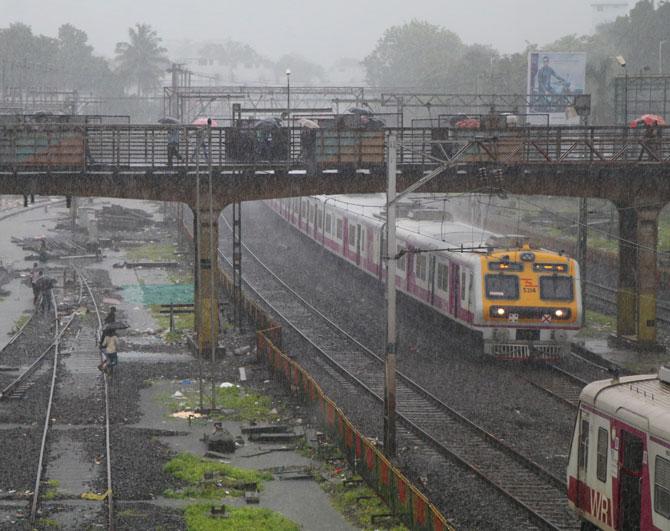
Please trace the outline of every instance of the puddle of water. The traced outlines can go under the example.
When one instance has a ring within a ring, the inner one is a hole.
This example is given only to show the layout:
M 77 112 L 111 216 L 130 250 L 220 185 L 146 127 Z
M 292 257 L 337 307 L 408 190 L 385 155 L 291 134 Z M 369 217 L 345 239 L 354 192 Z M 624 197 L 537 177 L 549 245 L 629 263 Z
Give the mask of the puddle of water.
M 192 361 L 193 357 L 188 354 L 186 354 L 163 352 L 149 352 L 129 351 L 125 352 L 121 351 L 118 355 L 120 364 L 124 361 L 132 361 L 149 362 L 153 363 L 158 362 L 185 362 Z

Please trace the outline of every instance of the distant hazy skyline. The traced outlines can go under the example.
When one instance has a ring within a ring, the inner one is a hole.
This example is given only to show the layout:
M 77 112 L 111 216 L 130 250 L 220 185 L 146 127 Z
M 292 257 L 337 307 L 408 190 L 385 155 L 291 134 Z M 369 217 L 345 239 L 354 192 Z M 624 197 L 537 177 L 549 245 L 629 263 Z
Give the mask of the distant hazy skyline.
M 467 43 L 489 44 L 503 53 L 523 51 L 526 41 L 542 45 L 569 33 L 588 34 L 592 27 L 592 0 L 415 0 L 189 0 L 0 0 L 0 27 L 19 21 L 31 25 L 35 33 L 55 36 L 60 25 L 68 22 L 87 32 L 91 43 L 99 54 L 112 57 L 116 42 L 127 39 L 127 28 L 138 22 L 150 23 L 165 43 L 170 44 L 180 40 L 232 39 L 250 44 L 264 55 L 274 59 L 285 53 L 298 53 L 313 61 L 326 65 L 341 57 L 362 58 L 369 53 L 387 28 L 407 22 L 414 18 L 443 26 L 456 33 Z

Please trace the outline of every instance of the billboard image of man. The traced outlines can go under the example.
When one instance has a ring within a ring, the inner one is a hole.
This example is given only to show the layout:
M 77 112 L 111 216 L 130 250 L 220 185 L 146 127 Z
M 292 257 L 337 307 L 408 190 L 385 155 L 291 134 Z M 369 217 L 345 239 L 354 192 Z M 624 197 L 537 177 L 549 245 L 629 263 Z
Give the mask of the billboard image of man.
M 556 91 L 552 85 L 551 81 L 554 77 L 564 87 L 569 88 L 569 84 L 565 79 L 558 75 L 550 65 L 550 61 L 549 57 L 545 55 L 543 58 L 543 62 L 542 67 L 540 67 L 537 73 L 537 90 L 539 94 L 555 94 Z
M 530 97 L 528 110 L 530 123 L 563 125 L 578 124 L 579 120 L 572 106 L 575 94 L 584 94 L 585 86 L 586 54 L 581 52 L 547 52 L 540 51 L 528 53 L 528 93 Z

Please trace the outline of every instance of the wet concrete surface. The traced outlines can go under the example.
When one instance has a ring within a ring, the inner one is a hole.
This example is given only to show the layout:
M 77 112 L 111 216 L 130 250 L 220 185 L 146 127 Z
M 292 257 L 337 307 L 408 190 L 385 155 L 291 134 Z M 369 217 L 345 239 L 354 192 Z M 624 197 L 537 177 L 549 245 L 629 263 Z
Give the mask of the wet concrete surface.
M 277 511 L 301 525 L 304 530 L 323 530 L 342 531 L 356 529 L 339 513 L 332 506 L 329 497 L 314 480 L 282 480 L 277 477 L 272 481 L 265 482 L 261 493 L 259 506 Z M 173 430 L 186 433 L 178 436 L 160 437 L 160 441 L 175 452 L 188 452 L 202 456 L 207 450 L 206 445 L 202 440 L 204 435 L 213 433 L 212 422 L 199 419 L 193 420 L 191 427 L 187 420 L 171 417 L 164 398 L 179 390 L 184 391 L 197 385 L 195 381 L 188 386 L 176 381 L 164 380 L 154 383 L 148 388 L 141 391 L 140 405 L 142 410 L 142 419 L 135 427 L 143 429 Z M 235 437 L 241 437 L 247 442 L 233 454 L 228 454 L 225 461 L 236 467 L 258 469 L 286 466 L 312 466 L 319 467 L 318 463 L 293 451 L 275 451 L 258 455 L 278 446 L 274 444 L 250 443 L 242 432 L 243 423 L 234 421 L 224 421 L 223 426 Z M 243 498 L 224 497 L 222 503 L 233 506 L 246 505 Z M 158 498 L 157 503 L 173 506 L 174 500 Z

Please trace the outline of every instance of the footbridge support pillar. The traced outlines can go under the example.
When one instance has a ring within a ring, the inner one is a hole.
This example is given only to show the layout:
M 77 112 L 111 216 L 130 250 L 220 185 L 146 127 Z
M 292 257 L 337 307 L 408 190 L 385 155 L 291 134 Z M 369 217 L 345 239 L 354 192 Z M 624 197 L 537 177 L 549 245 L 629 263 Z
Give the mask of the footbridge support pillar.
M 656 294 L 658 287 L 657 249 L 658 243 L 658 222 L 661 205 L 652 197 L 637 197 L 634 201 L 617 203 L 619 215 L 619 278 L 617 298 L 617 337 L 631 342 L 642 350 L 658 349 L 656 319 L 657 307 Z
M 219 238 L 218 221 L 224 206 L 214 205 L 211 209 L 207 201 L 203 201 L 199 208 L 192 206 L 194 221 L 194 249 L 195 253 L 194 268 L 194 313 L 194 320 L 196 341 L 199 354 L 207 357 L 217 346 L 220 327 L 219 312 L 218 249 Z
M 617 299 L 617 336 L 621 338 L 633 338 L 636 334 L 637 292 L 637 252 L 635 243 L 637 239 L 637 215 L 632 203 L 617 203 L 619 218 L 619 269 Z
M 656 201 L 650 200 L 645 204 L 636 205 L 637 222 L 638 287 L 637 310 L 637 340 L 641 348 L 655 348 L 657 335 L 656 320 L 656 294 L 658 287 L 657 253 L 658 239 L 658 221 L 660 209 Z

